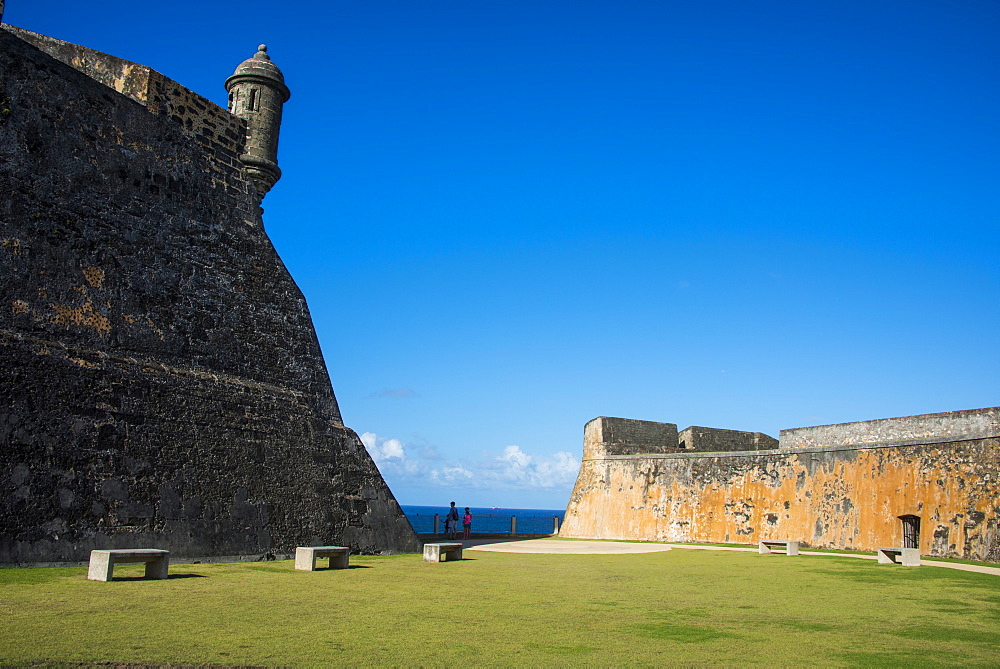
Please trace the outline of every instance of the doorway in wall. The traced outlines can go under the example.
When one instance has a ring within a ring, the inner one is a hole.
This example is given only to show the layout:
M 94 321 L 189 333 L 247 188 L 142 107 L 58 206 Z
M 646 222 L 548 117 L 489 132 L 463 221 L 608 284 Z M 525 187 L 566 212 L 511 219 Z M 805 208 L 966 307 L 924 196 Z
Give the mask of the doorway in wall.
M 903 515 L 898 517 L 902 523 L 903 535 L 903 548 L 919 548 L 920 517 L 913 515 Z

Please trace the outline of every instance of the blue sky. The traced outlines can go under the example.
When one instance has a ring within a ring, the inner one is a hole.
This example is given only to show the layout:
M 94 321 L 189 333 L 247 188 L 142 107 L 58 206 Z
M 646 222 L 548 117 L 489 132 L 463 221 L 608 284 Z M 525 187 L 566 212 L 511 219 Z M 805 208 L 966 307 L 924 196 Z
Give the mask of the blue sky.
M 345 421 L 362 436 L 401 503 L 564 508 L 578 467 L 584 422 L 605 415 L 764 432 L 776 436 L 781 428 L 1000 405 L 1000 4 L 991 1 L 801 3 L 516 0 L 313 2 L 234 1 L 157 3 L 8 0 L 4 21 L 148 65 L 224 106 L 224 78 L 263 41 L 289 84 L 279 157 L 284 176 L 265 200 L 265 228 L 307 298 Z

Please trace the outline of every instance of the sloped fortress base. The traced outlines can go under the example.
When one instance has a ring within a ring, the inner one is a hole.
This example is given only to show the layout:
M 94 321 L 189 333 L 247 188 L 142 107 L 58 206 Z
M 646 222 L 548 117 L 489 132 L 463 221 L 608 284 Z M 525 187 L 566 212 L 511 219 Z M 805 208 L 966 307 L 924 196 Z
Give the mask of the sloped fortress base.
M 257 189 L 240 157 L 247 139 L 247 122 L 142 65 L 3 25 L 0 35 L 0 375 L 0 564 L 85 561 L 91 549 L 152 547 L 169 550 L 172 558 L 288 554 L 298 545 L 344 545 L 356 553 L 420 552 L 420 543 L 356 434 L 343 425 L 305 301 L 264 231 Z

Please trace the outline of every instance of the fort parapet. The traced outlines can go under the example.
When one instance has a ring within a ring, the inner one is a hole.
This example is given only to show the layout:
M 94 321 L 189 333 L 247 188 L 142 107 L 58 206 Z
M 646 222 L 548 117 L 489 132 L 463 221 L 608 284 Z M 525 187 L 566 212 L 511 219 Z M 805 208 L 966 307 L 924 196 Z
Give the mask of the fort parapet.
M 801 448 L 821 446 L 861 446 L 871 444 L 894 445 L 926 444 L 956 442 L 1000 435 L 1000 408 L 989 408 L 864 421 L 780 430 L 780 448 Z
M 599 458 L 609 455 L 624 455 L 642 453 L 664 453 L 678 450 L 678 436 L 676 424 L 608 417 L 599 417 L 588 422 L 584 429 L 584 458 Z
M 1000 562 L 1000 407 L 981 409 L 782 430 L 780 442 L 758 433 L 710 430 L 704 445 L 721 444 L 717 452 L 672 451 L 664 447 L 677 427 L 673 424 L 628 421 L 643 426 L 635 442 L 610 443 L 594 439 L 594 435 L 612 434 L 620 419 L 597 418 L 585 427 L 584 456 L 560 534 L 565 537 L 657 541 L 754 543 L 762 539 L 795 540 L 812 547 L 874 551 L 880 546 L 911 544 L 927 555 Z M 686 428 L 677 436 L 681 442 L 706 428 Z M 757 443 L 768 448 L 748 450 Z
M 745 451 L 778 448 L 778 441 L 763 433 L 691 426 L 679 432 L 675 424 L 650 421 L 602 416 L 587 422 L 584 431 L 584 459 L 616 455 L 694 452 Z

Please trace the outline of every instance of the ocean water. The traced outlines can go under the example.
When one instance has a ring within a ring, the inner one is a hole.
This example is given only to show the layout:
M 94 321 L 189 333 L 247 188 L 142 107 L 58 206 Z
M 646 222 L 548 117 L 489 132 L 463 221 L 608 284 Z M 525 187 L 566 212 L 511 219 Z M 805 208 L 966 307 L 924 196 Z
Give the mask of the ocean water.
M 472 533 L 504 534 L 510 531 L 512 515 L 517 517 L 517 532 L 528 534 L 549 534 L 553 532 L 554 518 L 558 518 L 561 525 L 566 510 L 494 508 L 470 507 L 472 518 Z M 433 520 L 436 513 L 439 517 L 439 531 L 444 532 L 444 521 L 450 507 L 447 505 L 439 506 L 400 505 L 417 534 L 429 534 L 433 532 Z M 457 506 L 461 518 L 464 513 L 464 506 Z M 462 531 L 461 519 L 457 530 Z

